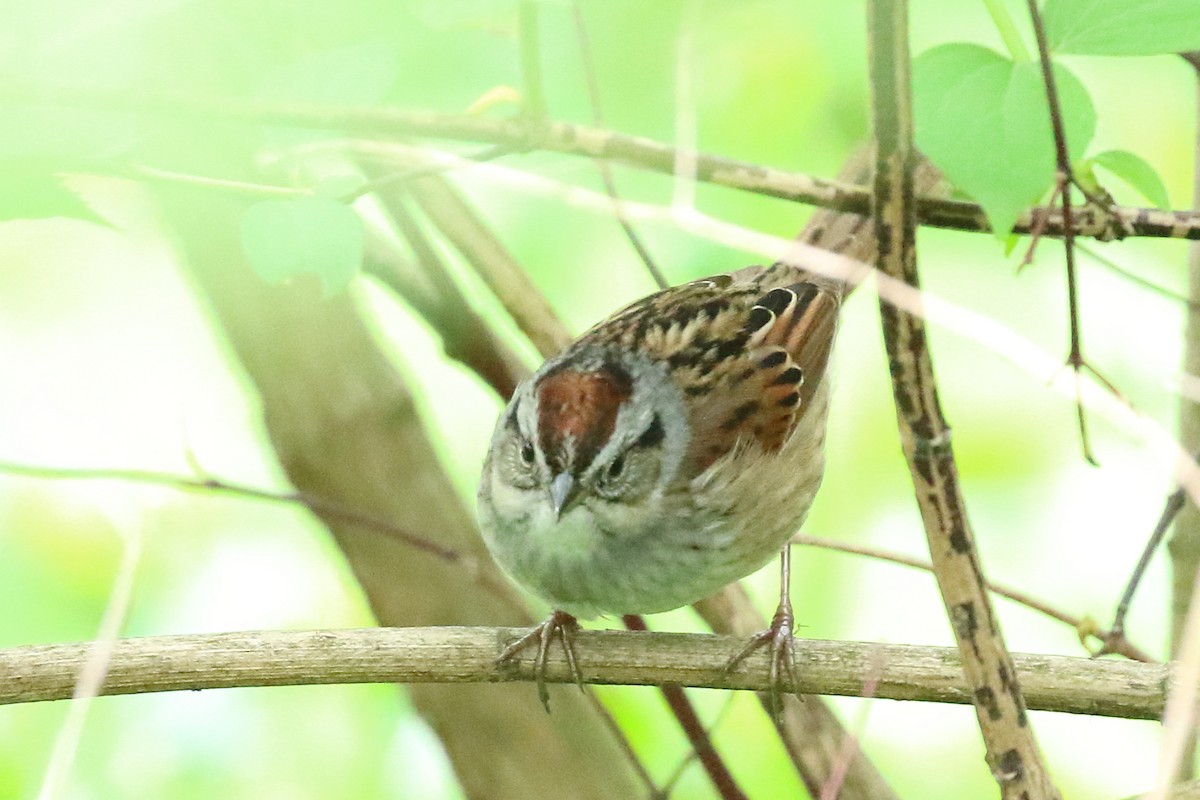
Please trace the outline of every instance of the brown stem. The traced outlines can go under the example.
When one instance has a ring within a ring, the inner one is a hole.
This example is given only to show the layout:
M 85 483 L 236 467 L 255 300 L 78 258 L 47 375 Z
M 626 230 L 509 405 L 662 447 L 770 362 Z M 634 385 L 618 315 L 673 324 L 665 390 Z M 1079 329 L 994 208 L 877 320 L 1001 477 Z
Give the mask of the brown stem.
M 1149 564 L 1152 557 L 1157 551 L 1172 523 L 1186 504 L 1186 493 L 1183 487 L 1177 487 L 1167 500 L 1157 522 L 1120 599 L 1108 635 L 1103 637 L 1104 643 L 1097 655 L 1113 652 L 1118 652 L 1121 646 L 1126 644 L 1125 631 L 1125 620 L 1132 602 L 1133 597 Z
M 502 398 L 508 398 L 528 372 L 516 354 L 492 331 L 475 311 L 452 279 L 440 255 L 408 207 L 406 192 L 393 191 L 381 194 L 379 203 L 389 213 L 399 232 L 408 243 L 420 270 L 397 268 L 395 250 L 384 245 L 367 262 L 367 270 L 402 298 L 440 335 L 445 353 L 473 371 Z
M 70 85 L 20 86 L 0 83 L 0 105 L 25 105 L 94 108 L 187 118 L 206 125 L 214 121 L 339 130 L 358 138 L 418 137 L 503 144 L 517 151 L 535 146 L 541 150 L 621 162 L 649 171 L 672 175 L 676 154 L 673 146 L 647 139 L 565 122 L 537 122 L 524 117 L 512 119 L 405 109 L 346 106 L 315 106 L 267 102 L 230 96 L 189 96 Z M 696 155 L 696 180 L 792 201 L 863 214 L 870 208 L 870 189 L 707 154 Z M 1090 208 L 1075 209 L 1076 236 L 1105 240 L 1130 236 L 1200 240 L 1200 212 L 1117 207 L 1110 211 Z M 923 225 L 975 232 L 991 232 L 985 213 L 978 204 L 941 198 L 922 198 L 917 201 L 917 214 Z M 1021 215 L 1011 232 L 1025 235 L 1033 229 L 1040 215 L 1045 214 L 1044 236 L 1061 237 L 1064 233 L 1064 221 L 1058 209 L 1029 209 Z
M 1074 242 L 1075 235 L 1074 210 L 1071 199 L 1074 179 L 1054 71 L 1040 10 L 1036 0 L 1027 0 L 1030 15 L 1038 48 L 1040 65 L 1046 92 L 1054 143 L 1057 169 L 1056 182 L 1060 193 L 1061 211 L 1064 224 L 1064 247 L 1066 267 L 1070 337 L 1070 348 L 1066 362 L 1076 375 L 1076 412 L 1083 456 L 1092 465 L 1099 465 L 1090 446 L 1085 410 L 1082 402 L 1080 384 L 1083 369 L 1089 369 L 1094 374 L 1098 374 L 1094 368 L 1089 368 L 1082 349 L 1079 319 L 1078 286 Z
M 570 335 L 556 313 L 513 256 L 478 216 L 468 201 L 450 183 L 440 176 L 427 176 L 411 184 L 409 189 L 431 221 L 481 277 L 543 357 L 555 354 L 569 343 Z
M 937 581 L 954 631 L 967 682 L 971 686 L 978 724 L 986 747 L 988 764 L 1004 798 L 1057 798 L 1029 723 L 1013 660 L 1006 648 L 987 592 L 957 476 L 948 426 L 942 415 L 923 319 L 881 301 L 880 308 L 901 438 L 923 520 Z M 915 245 L 914 168 L 913 129 L 906 3 L 902 0 L 868 0 L 869 68 L 875 141 L 873 221 L 879 249 L 878 268 L 887 275 L 919 288 Z
M 746 796 L 740 789 L 728 768 L 714 746 L 694 707 L 681 686 L 674 684 L 663 684 L 658 687 L 680 725 L 699 761 L 723 800 L 745 800 Z M 622 615 L 622 622 L 629 631 L 648 631 L 644 618 L 637 615 Z

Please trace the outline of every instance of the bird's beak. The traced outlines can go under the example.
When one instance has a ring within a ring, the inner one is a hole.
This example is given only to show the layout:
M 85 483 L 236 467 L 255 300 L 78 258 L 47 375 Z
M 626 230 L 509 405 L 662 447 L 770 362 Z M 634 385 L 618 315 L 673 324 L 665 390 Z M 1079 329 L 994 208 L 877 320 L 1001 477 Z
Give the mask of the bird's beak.
M 549 492 L 556 520 L 560 517 L 563 510 L 567 507 L 577 494 L 575 480 L 569 472 L 562 472 L 555 476 L 550 485 Z

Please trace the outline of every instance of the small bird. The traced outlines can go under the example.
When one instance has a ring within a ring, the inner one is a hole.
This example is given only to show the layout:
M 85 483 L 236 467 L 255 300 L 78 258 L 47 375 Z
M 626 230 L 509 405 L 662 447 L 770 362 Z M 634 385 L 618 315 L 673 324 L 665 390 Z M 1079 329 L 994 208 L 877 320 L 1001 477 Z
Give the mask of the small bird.
M 785 555 L 780 607 L 769 629 L 755 637 L 731 665 L 760 645 L 770 644 L 772 682 L 778 685 L 779 669 L 792 670 L 792 614 L 787 592 L 787 540 L 800 528 L 822 480 L 829 392 L 829 364 L 843 291 L 842 285 L 785 262 L 768 267 L 751 267 L 659 291 L 632 304 L 593 327 L 518 386 L 496 426 L 479 485 L 478 508 L 483 536 L 495 560 L 513 580 L 552 605 L 555 614 L 503 652 L 502 661 L 537 642 L 539 697 L 548 702 L 542 679 L 548 644 L 556 633 L 562 638 L 574 676 L 580 681 L 571 643 L 577 617 L 657 613 L 690 604 L 755 571 L 782 550 Z

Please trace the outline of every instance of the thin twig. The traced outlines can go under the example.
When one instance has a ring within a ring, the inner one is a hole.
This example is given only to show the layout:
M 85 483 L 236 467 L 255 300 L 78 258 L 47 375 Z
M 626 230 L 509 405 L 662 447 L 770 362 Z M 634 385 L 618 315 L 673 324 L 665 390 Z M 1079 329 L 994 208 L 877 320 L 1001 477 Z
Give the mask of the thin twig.
M 1078 284 L 1075 260 L 1074 240 L 1075 236 L 1074 211 L 1071 196 L 1074 179 L 1054 71 L 1040 10 L 1036 0 L 1027 0 L 1028 7 L 1037 45 L 1043 80 L 1046 92 L 1055 148 L 1057 189 L 1060 193 L 1061 211 L 1064 222 L 1064 246 L 1067 282 L 1070 337 L 1070 349 L 1066 362 L 1075 373 L 1077 386 L 1076 411 L 1083 456 L 1090 464 L 1099 465 L 1091 447 L 1079 381 L 1083 370 L 1088 369 L 1096 378 L 1111 386 L 1107 380 L 1088 364 L 1082 349 L 1079 317 Z
M 1111 649 L 1103 650 L 1094 654 L 1113 653 L 1146 663 L 1155 663 L 1159 661 L 1121 637 L 1113 640 L 1112 633 L 1096 626 L 1090 620 L 1070 614 L 1024 591 L 988 580 L 986 584 L 987 589 L 995 594 L 1070 626 L 1078 632 L 1081 640 L 1089 636 L 1111 644 Z M 931 572 L 934 568 L 929 560 L 917 558 L 871 546 L 838 541 L 798 533 L 790 539 L 793 545 L 807 546 L 866 557 Z
M 664 782 L 661 796 L 664 800 L 669 797 L 685 774 L 688 767 L 698 759 L 694 749 L 689 748 L 688 752 L 680 761 L 672 772 Z M 730 693 L 726 696 L 725 701 L 711 723 L 706 729 L 706 733 L 711 737 L 713 732 L 722 724 L 733 705 L 736 695 Z
M 1172 522 L 1185 505 L 1186 495 L 1182 488 L 1177 488 L 1168 498 L 1158 520 L 1120 599 L 1110 628 L 1106 635 L 1096 634 L 1104 643 L 1095 655 L 1119 652 L 1121 647 L 1127 644 L 1125 636 L 1125 620 L 1134 595 L 1153 555 L 1157 550 Z
M 192 478 L 150 471 L 103 468 L 79 469 L 39 466 L 0 461 L 0 472 L 42 479 L 83 480 L 112 480 L 163 486 L 183 491 L 208 491 L 233 495 L 255 500 L 305 506 L 329 517 L 364 526 L 407 543 L 422 542 L 421 549 L 452 562 L 467 560 L 460 552 L 407 532 L 390 521 L 347 508 L 336 502 L 299 492 L 277 492 L 212 478 Z M 933 569 L 928 561 L 877 548 L 797 533 L 791 540 L 792 544 L 858 555 L 928 571 Z M 1089 627 L 1086 620 L 1067 613 L 1024 591 L 989 581 L 988 588 L 997 594 L 1102 640 L 1111 639 L 1111 634 L 1103 629 Z M 1157 660 L 1122 638 L 1108 651 L 1136 660 L 1151 663 Z
M 610 710 L 598 696 L 594 689 L 589 686 L 585 692 L 586 698 L 594 713 L 598 715 L 617 743 L 640 780 L 647 789 L 651 800 L 665 799 L 667 793 L 658 787 L 649 771 L 633 747 L 626 732 L 622 729 Z
M 278 186 L 197 175 L 156 167 L 146 164 L 134 164 L 128 170 L 128 174 L 142 179 L 188 185 L 252 196 L 287 198 L 308 196 L 312 194 L 311 190 L 303 188 Z
M 658 685 L 660 690 L 684 732 L 692 748 L 722 800 L 748 800 L 715 748 L 693 705 L 681 686 L 667 683 Z M 621 620 L 629 631 L 648 631 L 644 619 L 637 615 L 624 615 Z
M 340 199 L 348 203 L 358 198 L 397 184 L 402 184 L 424 176 L 440 174 L 448 170 L 447 166 L 434 164 L 423 165 L 373 177 L 353 192 Z M 490 146 L 483 150 L 470 156 L 470 161 L 478 163 L 486 163 L 520 151 L 516 146 L 502 143 Z
M 1042 239 L 1049 216 L 1049 207 L 1053 206 L 1058 199 L 1063 185 L 1056 180 L 1050 197 L 1045 207 L 1039 207 L 1034 227 L 1030 233 L 1030 241 L 1023 257 L 1016 267 L 1018 273 L 1032 263 L 1036 250 Z
M 490 328 L 468 301 L 464 293 L 451 277 L 443 258 L 409 209 L 410 199 L 405 191 L 380 194 L 378 201 L 410 248 L 420 268 L 419 272 L 395 268 L 397 259 L 389 240 L 381 247 L 382 253 L 366 259 L 365 268 L 407 302 L 440 335 L 446 355 L 464 364 L 495 390 L 499 397 L 508 398 L 528 372 L 518 355 Z
M 612 200 L 616 218 L 628 241 L 659 288 L 664 289 L 670 285 L 641 238 L 621 210 L 621 203 L 610 163 L 603 159 L 595 159 L 595 163 L 599 171 L 606 192 Z M 593 124 L 598 128 L 604 128 L 604 123 L 600 94 L 586 23 L 579 0 L 573 0 L 572 10 L 591 109 Z
M 162 486 L 182 491 L 197 490 L 229 494 L 256 500 L 305 506 L 314 512 L 335 517 L 344 522 L 386 534 L 416 549 L 448 562 L 470 564 L 471 559 L 456 550 L 403 530 L 390 521 L 327 499 L 299 492 L 278 492 L 212 478 L 194 478 L 153 471 L 133 469 L 48 467 L 0 461 L 0 472 L 33 478 L 59 480 L 112 480 Z
M 55 738 L 50 757 L 38 795 L 38 800 L 51 800 L 60 796 L 71 772 L 71 766 L 76 758 L 92 699 L 98 695 L 105 681 L 114 647 L 128 618 L 142 552 L 143 532 L 138 521 L 121 531 L 123 535 L 121 560 L 101 620 L 95 641 L 90 642 L 72 694 L 73 700 L 66 717 Z
M 1091 259 L 1127 280 L 1153 293 L 1184 306 L 1194 313 L 1200 310 L 1200 303 L 1172 290 L 1146 279 L 1091 247 L 1076 242 L 1075 248 L 1086 255 Z
M 880 301 L 880 309 L 901 438 L 922 517 L 937 580 L 963 662 L 964 677 L 972 689 L 977 721 L 986 747 L 988 764 L 1004 799 L 1047 800 L 1058 797 L 1027 718 L 1025 702 L 1011 654 L 1007 650 L 984 583 L 982 567 L 973 540 L 950 441 L 950 430 L 942 414 L 923 319 Z M 878 269 L 918 288 L 915 235 L 913 127 L 907 5 L 904 0 L 868 0 L 869 72 L 875 144 L 873 222 L 878 244 Z
M 67 106 L 190 118 L 201 124 L 218 121 L 344 131 L 356 138 L 394 138 L 414 136 L 509 145 L 519 150 L 535 147 L 542 150 L 617 161 L 654 172 L 673 174 L 677 148 L 648 139 L 564 122 L 537 123 L 524 117 L 514 119 L 402 109 L 355 106 L 311 106 L 226 96 L 190 96 L 82 86 L 56 85 L 27 86 L 0 83 L 0 105 Z M 870 209 L 870 191 L 865 188 L 707 154 L 696 154 L 696 180 L 787 200 L 864 214 Z M 1124 235 L 1160 238 L 1200 239 L 1200 212 L 1121 207 L 1112 210 L 1116 220 L 1096 208 L 1075 209 L 1076 236 L 1108 240 Z M 917 200 L 918 217 L 924 225 L 976 232 L 991 232 L 983 208 L 970 202 L 939 198 Z M 1031 208 L 1021 215 L 1011 232 L 1024 235 L 1031 231 L 1039 214 L 1048 212 L 1044 236 L 1062 236 L 1064 223 L 1059 210 Z
M 518 37 L 523 94 L 522 103 L 522 113 L 531 119 L 542 120 L 547 114 L 541 67 L 540 50 L 539 20 L 540 4 L 534 0 L 520 0 L 518 7 Z

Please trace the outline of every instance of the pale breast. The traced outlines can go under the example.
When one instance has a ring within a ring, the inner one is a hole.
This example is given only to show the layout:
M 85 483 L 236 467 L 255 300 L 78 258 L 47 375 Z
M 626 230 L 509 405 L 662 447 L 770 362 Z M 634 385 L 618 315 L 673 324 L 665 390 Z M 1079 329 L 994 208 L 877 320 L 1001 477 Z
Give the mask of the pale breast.
M 502 568 L 514 579 L 547 600 L 551 605 L 583 619 L 606 614 L 654 614 L 694 603 L 766 565 L 800 527 L 820 484 L 823 462 L 822 436 L 815 428 L 822 425 L 829 391 L 824 387 L 814 395 L 814 414 L 801 424 L 778 452 L 768 454 L 750 447 L 731 454 L 696 479 L 686 501 L 664 497 L 660 506 L 634 511 L 605 507 L 607 514 L 581 504 L 555 522 L 547 509 L 526 514 L 518 526 L 492 522 L 501 546 L 492 548 Z

